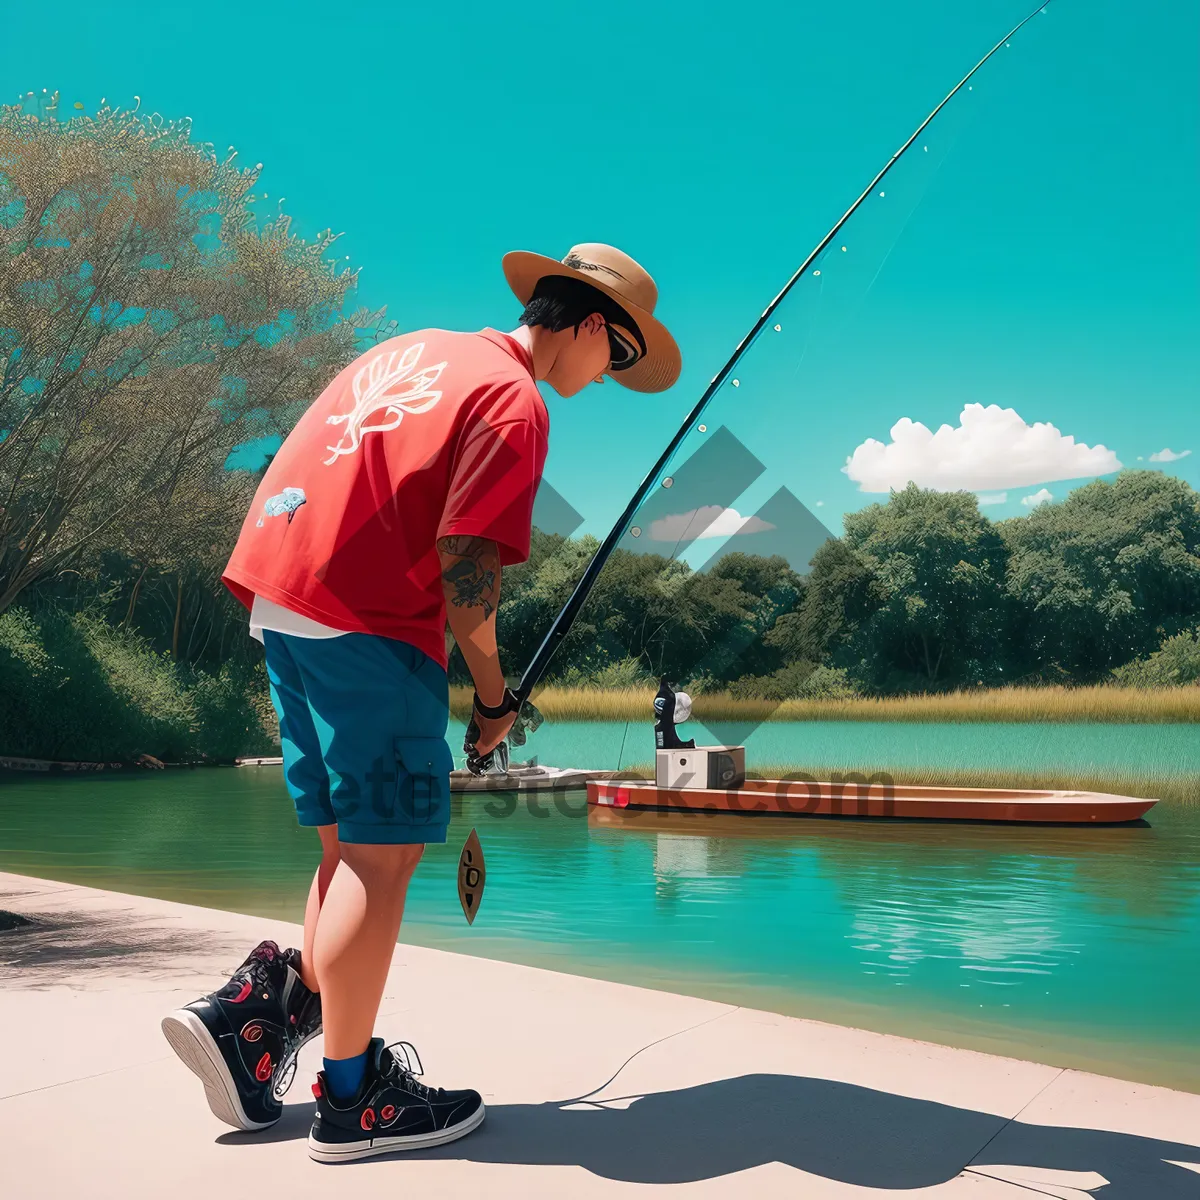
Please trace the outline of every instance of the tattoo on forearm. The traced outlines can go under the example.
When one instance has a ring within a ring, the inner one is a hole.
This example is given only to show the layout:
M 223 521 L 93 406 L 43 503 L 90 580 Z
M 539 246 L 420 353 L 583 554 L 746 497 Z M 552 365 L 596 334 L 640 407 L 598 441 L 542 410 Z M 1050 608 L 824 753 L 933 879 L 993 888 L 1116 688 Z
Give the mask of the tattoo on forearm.
M 494 611 L 496 576 L 496 545 L 489 540 L 476 537 L 453 536 L 441 539 L 438 544 L 440 551 L 456 560 L 446 565 L 442 573 L 443 582 L 454 592 L 451 601 L 455 607 L 482 608 L 485 620 Z

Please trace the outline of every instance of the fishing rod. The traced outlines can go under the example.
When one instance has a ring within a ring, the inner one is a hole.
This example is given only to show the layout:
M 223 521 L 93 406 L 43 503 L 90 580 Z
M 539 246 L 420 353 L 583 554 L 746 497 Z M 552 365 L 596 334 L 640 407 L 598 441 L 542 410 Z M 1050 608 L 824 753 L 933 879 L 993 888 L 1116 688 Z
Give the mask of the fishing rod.
M 671 458 L 717 392 L 766 325 L 775 311 L 800 279 L 911 146 L 950 101 L 1002 47 L 1053 0 L 1044 0 L 997 42 L 945 96 L 899 148 L 795 271 L 739 343 L 725 365 L 719 370 L 631 498 L 623 512 L 595 553 L 566 603 L 554 621 L 514 690 L 515 704 L 519 711 L 543 677 L 556 651 L 569 632 L 603 568 L 635 515 Z M 477 758 L 468 752 L 468 768 L 476 775 L 495 773 L 496 750 Z

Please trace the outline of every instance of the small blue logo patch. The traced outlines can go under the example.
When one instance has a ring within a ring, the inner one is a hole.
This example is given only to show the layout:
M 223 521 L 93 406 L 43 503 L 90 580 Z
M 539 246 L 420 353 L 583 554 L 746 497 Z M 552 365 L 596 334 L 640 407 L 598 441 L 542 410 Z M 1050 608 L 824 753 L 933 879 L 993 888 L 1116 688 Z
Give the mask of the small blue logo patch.
M 267 516 L 275 517 L 286 513 L 290 524 L 298 508 L 306 503 L 306 495 L 302 488 L 286 487 L 278 494 L 273 496 L 266 500 L 263 507 Z M 261 516 L 257 522 L 257 527 L 263 527 L 264 521 Z

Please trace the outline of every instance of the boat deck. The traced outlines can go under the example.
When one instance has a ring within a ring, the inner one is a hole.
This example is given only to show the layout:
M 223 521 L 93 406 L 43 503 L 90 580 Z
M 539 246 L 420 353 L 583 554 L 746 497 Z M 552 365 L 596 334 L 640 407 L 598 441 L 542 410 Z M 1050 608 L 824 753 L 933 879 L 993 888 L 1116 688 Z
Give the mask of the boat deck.
M 747 780 L 740 788 L 727 790 L 667 788 L 648 782 L 625 780 L 590 781 L 587 785 L 588 804 L 606 807 L 728 812 L 749 815 L 848 817 L 857 818 L 1091 824 L 1123 823 L 1139 820 L 1158 802 L 1153 799 L 1077 791 L 1051 791 L 940 787 L 893 784 L 881 777 L 841 782 L 823 782 L 804 780 Z

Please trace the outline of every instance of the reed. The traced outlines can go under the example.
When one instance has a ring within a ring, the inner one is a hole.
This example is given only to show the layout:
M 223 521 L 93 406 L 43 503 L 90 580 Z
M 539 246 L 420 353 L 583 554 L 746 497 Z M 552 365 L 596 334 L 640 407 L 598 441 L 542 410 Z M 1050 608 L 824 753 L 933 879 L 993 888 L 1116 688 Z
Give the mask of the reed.
M 1099 685 L 1087 687 L 1017 687 L 876 698 L 858 697 L 849 699 L 772 701 L 734 698 L 725 693 L 708 693 L 695 697 L 694 708 L 697 718 L 714 721 L 876 721 L 966 723 L 1121 723 L 1152 724 L 1200 722 L 1200 685 L 1147 689 Z M 547 719 L 562 721 L 651 721 L 653 688 L 597 689 L 550 686 L 541 689 L 533 699 Z M 471 688 L 451 688 L 451 712 L 462 721 L 470 712 Z
M 1162 773 L 1112 772 L 1016 772 L 999 769 L 947 769 L 920 767 L 891 767 L 883 765 L 865 765 L 854 769 L 854 776 L 886 775 L 897 785 L 949 786 L 1010 789 L 1087 791 L 1150 798 L 1166 802 L 1200 805 L 1200 778 Z M 845 780 L 850 773 L 844 765 L 836 767 L 791 763 L 787 764 L 767 764 L 748 771 L 748 777 L 762 779 L 798 778 L 819 781 Z M 653 765 L 643 761 L 621 771 L 633 778 L 652 779 L 654 774 Z

